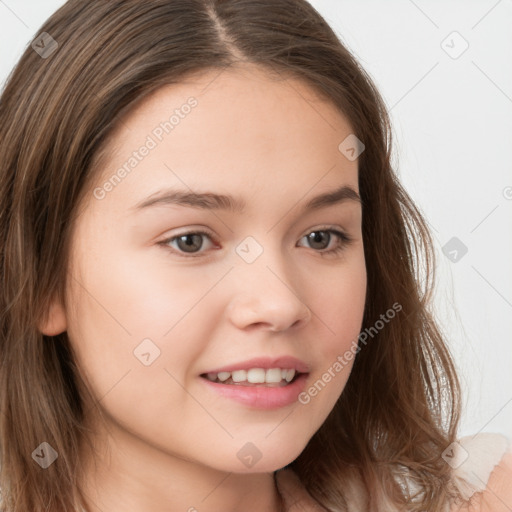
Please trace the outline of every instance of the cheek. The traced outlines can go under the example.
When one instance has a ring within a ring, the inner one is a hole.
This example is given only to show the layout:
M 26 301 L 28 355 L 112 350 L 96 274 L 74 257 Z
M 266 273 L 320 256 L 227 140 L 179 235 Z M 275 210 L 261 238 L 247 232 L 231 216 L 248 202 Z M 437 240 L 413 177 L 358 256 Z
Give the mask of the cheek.
M 119 252 L 116 271 L 105 276 L 114 291 L 111 300 L 127 304 L 122 314 L 133 330 L 145 336 L 152 334 L 158 338 L 172 336 L 184 323 L 197 322 L 197 315 L 204 315 L 205 303 L 210 310 L 219 303 L 212 298 L 223 284 L 222 280 L 232 266 L 227 263 L 202 265 L 178 262 L 177 257 L 171 258 L 163 247 L 154 246 L 147 250 L 134 250 L 129 246 Z M 206 321 L 209 316 L 201 316 Z
M 205 349 L 208 342 L 207 327 L 208 315 L 207 304 L 212 315 L 212 305 L 205 297 L 219 279 L 218 275 L 197 270 L 191 280 L 191 272 L 185 272 L 177 266 L 167 265 L 164 257 L 157 252 L 150 258 L 145 254 L 130 253 L 128 258 L 126 248 L 117 249 L 121 244 L 113 243 L 107 247 L 103 246 L 101 252 L 90 249 L 81 253 L 82 257 L 72 269 L 74 278 L 67 303 L 74 305 L 68 313 L 68 334 L 79 359 L 79 365 L 83 368 L 96 396 L 101 397 L 109 392 L 109 401 L 114 394 L 121 403 L 127 395 L 132 400 L 140 400 L 147 405 L 153 402 L 141 393 L 143 389 L 165 389 L 171 394 L 177 385 L 171 376 L 183 383 L 187 376 L 187 370 Z M 219 269 L 219 276 L 223 276 L 223 269 Z M 108 391 L 118 386 L 117 391 Z
M 361 331 L 366 294 L 367 275 L 363 257 L 356 263 L 347 268 L 344 272 L 332 280 L 330 287 L 322 294 L 318 294 L 315 309 L 318 314 L 318 340 L 313 353 L 318 369 L 299 399 L 301 404 L 314 409 L 314 414 L 322 418 L 326 417 L 343 391 L 357 355 L 358 338 Z
M 200 414 L 195 403 L 191 403 L 182 387 L 190 361 L 194 360 L 202 349 L 194 343 L 194 333 L 181 328 L 180 322 L 166 338 L 162 338 L 162 327 L 169 331 L 173 324 L 171 315 L 166 315 L 163 307 L 155 313 L 156 301 L 141 301 L 137 306 L 132 303 L 125 307 L 134 314 L 131 321 L 125 321 L 123 327 L 95 300 L 86 292 L 75 295 L 76 312 L 68 330 L 70 341 L 76 350 L 78 366 L 84 374 L 93 397 L 116 423 L 127 429 L 148 435 L 150 439 L 165 439 L 164 432 L 169 429 L 173 419 L 190 413 L 191 408 L 195 414 Z M 152 320 L 162 323 L 157 329 L 152 329 Z M 118 315 L 122 319 L 130 319 L 129 315 Z M 126 303 L 130 302 L 126 294 Z
M 324 364 L 326 358 L 333 363 L 338 355 L 342 354 L 356 342 L 361 329 L 364 311 L 366 296 L 367 277 L 363 252 L 354 256 L 353 264 L 347 266 L 337 275 L 325 281 L 329 283 L 328 287 L 324 288 L 323 293 L 317 294 L 317 301 L 315 307 L 318 312 L 318 321 L 322 334 L 322 341 L 321 345 L 323 352 Z
M 145 251 L 136 251 L 118 242 L 102 248 L 101 254 L 94 254 L 94 250 L 83 253 L 80 263 L 81 277 L 78 293 L 72 302 L 80 305 L 81 310 L 79 317 L 88 316 L 91 329 L 96 326 L 129 339 L 131 345 L 146 338 L 150 338 L 157 343 L 164 338 L 168 339 L 190 315 L 223 273 L 223 268 L 214 274 L 197 268 L 192 272 L 166 261 L 164 249 L 153 247 Z

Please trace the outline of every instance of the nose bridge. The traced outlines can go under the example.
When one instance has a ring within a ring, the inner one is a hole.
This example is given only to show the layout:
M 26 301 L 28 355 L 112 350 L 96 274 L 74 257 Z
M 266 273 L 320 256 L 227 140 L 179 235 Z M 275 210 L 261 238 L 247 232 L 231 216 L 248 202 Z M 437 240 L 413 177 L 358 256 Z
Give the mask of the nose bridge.
M 252 287 L 258 288 L 260 284 L 264 287 L 278 288 L 285 287 L 288 293 L 292 293 L 291 289 L 293 290 L 296 285 L 293 279 L 289 277 L 292 270 L 290 261 L 286 261 L 286 257 L 282 250 L 282 246 L 271 235 L 267 234 L 267 236 L 259 235 L 257 240 L 254 236 L 248 236 L 236 247 L 235 251 L 239 257 L 236 260 L 236 271 L 246 279 L 251 282 Z
M 281 330 L 293 325 L 299 321 L 308 321 L 311 312 L 300 295 L 300 290 L 297 285 L 297 280 L 293 279 L 293 269 L 283 253 L 281 245 L 277 243 L 270 243 L 272 236 L 266 236 L 262 243 L 254 237 L 249 236 L 240 243 L 235 249 L 237 253 L 234 276 L 236 283 L 231 310 L 232 320 L 241 327 L 250 323 L 259 323 L 272 324 L 272 330 Z

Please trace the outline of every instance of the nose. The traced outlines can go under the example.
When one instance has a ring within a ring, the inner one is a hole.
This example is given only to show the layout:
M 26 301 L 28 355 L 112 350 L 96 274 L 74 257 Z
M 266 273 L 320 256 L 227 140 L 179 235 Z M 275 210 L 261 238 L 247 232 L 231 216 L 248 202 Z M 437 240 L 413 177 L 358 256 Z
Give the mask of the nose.
M 308 323 L 312 315 L 311 310 L 298 294 L 296 284 L 283 264 L 276 264 L 277 258 L 273 259 L 270 265 L 271 259 L 265 257 L 266 261 L 259 261 L 249 264 L 241 262 L 232 277 L 237 282 L 236 291 L 228 306 L 228 315 L 232 323 L 241 330 L 257 326 L 272 331 L 283 331 L 293 327 L 297 328 Z

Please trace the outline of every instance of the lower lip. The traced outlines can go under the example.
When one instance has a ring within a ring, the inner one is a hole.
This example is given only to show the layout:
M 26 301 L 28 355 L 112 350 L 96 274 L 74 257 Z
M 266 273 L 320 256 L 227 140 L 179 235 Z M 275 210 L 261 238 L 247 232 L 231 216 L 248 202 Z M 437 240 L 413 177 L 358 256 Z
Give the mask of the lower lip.
M 282 387 L 268 387 L 263 385 L 249 386 L 237 385 L 233 384 L 229 385 L 213 382 L 205 378 L 199 377 L 210 389 L 219 394 L 243 404 L 254 408 L 263 409 L 276 409 L 290 405 L 298 400 L 298 396 L 304 389 L 308 374 L 301 374 L 294 382 Z

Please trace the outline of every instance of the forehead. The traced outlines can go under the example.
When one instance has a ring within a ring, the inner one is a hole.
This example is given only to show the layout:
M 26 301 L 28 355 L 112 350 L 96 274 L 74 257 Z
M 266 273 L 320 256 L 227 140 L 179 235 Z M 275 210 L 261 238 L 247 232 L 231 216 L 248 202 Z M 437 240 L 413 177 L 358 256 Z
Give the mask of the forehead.
M 125 128 L 135 122 L 139 124 L 153 114 L 160 118 L 186 102 L 192 96 L 196 97 L 205 115 L 209 112 L 215 114 L 222 111 L 230 118 L 239 113 L 252 113 L 251 121 L 278 121 L 277 114 L 281 117 L 286 110 L 290 119 L 303 119 L 313 121 L 314 116 L 324 123 L 332 130 L 338 130 L 340 123 L 348 126 L 348 121 L 342 113 L 337 110 L 335 105 L 303 79 L 259 65 L 243 63 L 232 67 L 202 70 L 188 74 L 178 82 L 162 86 L 141 101 L 124 116 L 122 124 Z M 271 105 L 276 109 L 261 111 L 259 107 Z
M 349 122 L 332 103 L 322 98 L 308 84 L 296 78 L 272 75 L 255 65 L 219 70 L 211 70 L 189 76 L 180 82 L 162 87 L 146 98 L 121 119 L 107 149 L 108 157 L 101 169 L 100 185 L 111 178 L 123 167 L 123 195 L 142 198 L 154 192 L 156 185 L 194 189 L 218 189 L 243 188 L 250 192 L 268 185 L 273 189 L 303 195 L 320 179 L 327 184 L 351 183 L 357 190 L 357 161 L 350 161 L 341 154 L 338 146 L 352 131 Z M 143 158 L 138 153 L 147 146 Z

